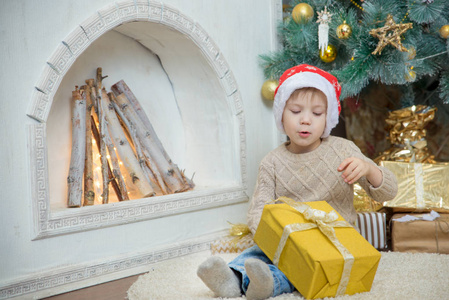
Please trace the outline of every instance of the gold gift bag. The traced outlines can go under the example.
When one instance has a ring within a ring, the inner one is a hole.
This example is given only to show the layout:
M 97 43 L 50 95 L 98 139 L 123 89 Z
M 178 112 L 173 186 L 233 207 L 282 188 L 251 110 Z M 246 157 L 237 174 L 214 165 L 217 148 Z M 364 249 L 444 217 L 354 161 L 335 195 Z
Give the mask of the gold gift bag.
M 423 211 L 434 210 L 440 212 L 449 212 L 449 163 L 424 164 L 420 163 L 409 163 L 386 161 L 382 161 L 381 165 L 392 171 L 396 177 L 398 182 L 398 191 L 397 195 L 393 200 L 382 203 L 386 207 L 402 208 L 402 211 Z
M 254 239 L 256 243 L 262 250 L 287 277 L 294 286 L 305 298 L 310 299 L 329 297 L 370 291 L 381 256 L 379 252 L 348 223 L 325 201 L 298 203 L 288 198 L 282 197 L 284 201 L 296 207 L 285 204 L 265 205 Z

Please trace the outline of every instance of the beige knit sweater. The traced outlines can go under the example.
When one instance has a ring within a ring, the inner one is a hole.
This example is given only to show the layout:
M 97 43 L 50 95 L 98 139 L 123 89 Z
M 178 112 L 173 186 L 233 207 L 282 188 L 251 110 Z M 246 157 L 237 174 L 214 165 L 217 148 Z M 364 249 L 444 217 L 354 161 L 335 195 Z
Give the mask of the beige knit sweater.
M 345 183 L 337 169 L 345 158 L 356 157 L 374 164 L 374 162 L 362 154 L 359 148 L 351 141 L 337 137 L 330 136 L 322 140 L 319 147 L 309 153 L 301 154 L 294 154 L 287 150 L 285 143 L 269 153 L 261 162 L 255 190 L 249 206 L 248 215 L 248 226 L 254 235 L 260 220 L 263 208 L 267 201 L 274 200 L 281 196 L 285 196 L 301 202 L 308 202 L 325 200 L 350 223 L 354 226 L 356 218 L 356 212 L 353 205 L 353 185 Z M 382 185 L 374 189 L 364 176 L 357 181 L 367 193 L 375 200 L 381 202 L 391 200 L 397 194 L 397 181 L 392 172 L 385 168 L 379 167 L 383 175 Z

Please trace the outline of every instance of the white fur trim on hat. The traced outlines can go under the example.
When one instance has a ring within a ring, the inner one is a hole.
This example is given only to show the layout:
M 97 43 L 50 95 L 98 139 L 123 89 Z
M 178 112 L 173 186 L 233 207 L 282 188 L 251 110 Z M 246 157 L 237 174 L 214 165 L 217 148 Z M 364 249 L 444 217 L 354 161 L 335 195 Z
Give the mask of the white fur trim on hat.
M 317 73 L 309 72 L 300 72 L 286 79 L 278 89 L 274 100 L 273 109 L 275 120 L 278 130 L 285 134 L 285 132 L 282 121 L 282 118 L 286 102 L 294 91 L 301 88 L 312 87 L 321 91 L 327 96 L 327 109 L 326 126 L 321 137 L 324 138 L 328 137 L 332 129 L 338 124 L 339 118 L 338 101 L 336 95 L 334 86 L 325 78 Z

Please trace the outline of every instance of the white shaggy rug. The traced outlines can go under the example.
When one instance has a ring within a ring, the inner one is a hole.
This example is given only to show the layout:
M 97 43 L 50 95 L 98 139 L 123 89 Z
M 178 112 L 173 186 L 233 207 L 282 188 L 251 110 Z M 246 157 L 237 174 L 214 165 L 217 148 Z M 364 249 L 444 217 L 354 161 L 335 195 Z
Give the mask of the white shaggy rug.
M 382 252 L 382 256 L 371 291 L 350 296 L 345 296 L 334 298 L 351 300 L 364 299 L 424 300 L 434 300 L 449 299 L 449 255 L 417 253 L 417 254 L 393 252 Z M 192 299 L 199 300 L 215 298 L 213 294 L 196 275 L 197 266 L 212 254 L 208 251 L 193 254 L 175 259 L 165 261 L 155 265 L 151 271 L 139 277 L 137 281 L 128 290 L 128 300 Z M 291 294 L 285 294 L 269 299 L 282 300 L 295 300 L 304 299 L 298 292 Z M 232 260 L 237 254 L 219 254 L 227 261 Z M 234 299 L 245 299 L 244 296 Z

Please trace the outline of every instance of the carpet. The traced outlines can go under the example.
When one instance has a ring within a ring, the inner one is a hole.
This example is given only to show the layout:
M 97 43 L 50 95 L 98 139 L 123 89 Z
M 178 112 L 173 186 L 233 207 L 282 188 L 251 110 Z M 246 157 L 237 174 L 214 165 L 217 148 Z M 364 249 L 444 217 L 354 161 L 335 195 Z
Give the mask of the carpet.
M 350 300 L 367 299 L 383 299 L 406 300 L 419 299 L 434 300 L 449 299 L 449 255 L 438 254 L 416 253 L 382 252 L 382 257 L 370 292 L 356 294 L 351 296 L 347 295 L 331 299 L 346 299 Z M 197 300 L 214 299 L 213 294 L 196 275 L 197 266 L 212 254 L 208 251 L 194 254 L 162 262 L 153 266 L 151 271 L 139 277 L 128 290 L 128 300 L 173 299 Z M 297 300 L 304 299 L 299 293 L 295 292 L 291 294 L 285 294 L 269 299 L 282 300 Z M 237 254 L 219 254 L 228 262 L 233 259 Z M 233 299 L 245 299 L 244 296 Z

